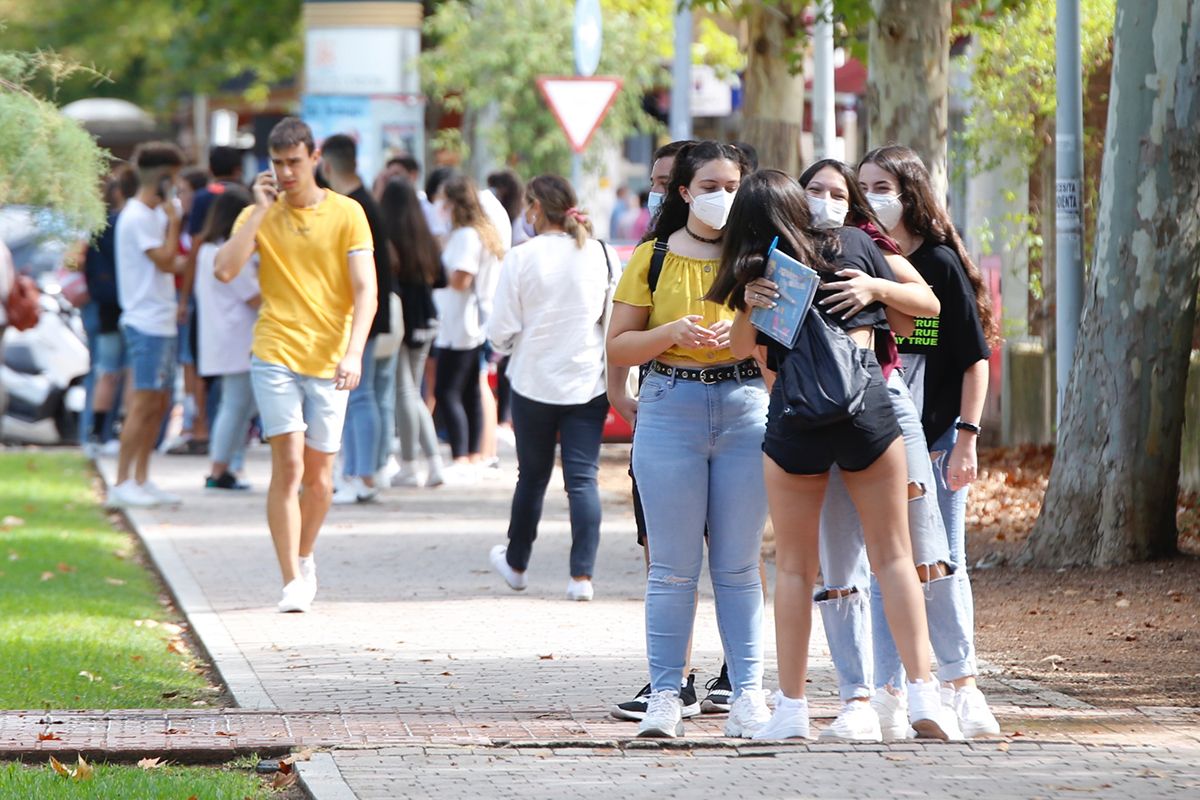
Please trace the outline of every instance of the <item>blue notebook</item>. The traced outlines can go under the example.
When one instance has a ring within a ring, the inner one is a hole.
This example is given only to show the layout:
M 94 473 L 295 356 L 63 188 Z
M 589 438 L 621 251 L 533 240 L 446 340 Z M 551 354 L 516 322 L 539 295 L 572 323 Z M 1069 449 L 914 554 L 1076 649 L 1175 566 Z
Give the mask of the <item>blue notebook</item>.
M 750 315 L 750 322 L 756 328 L 790 349 L 794 346 L 805 317 L 813 301 L 820 282 L 819 273 L 777 249 L 778 236 L 772 241 L 767 257 L 767 265 L 764 277 L 776 283 L 780 296 L 776 301 L 776 306 L 770 309 L 755 307 Z

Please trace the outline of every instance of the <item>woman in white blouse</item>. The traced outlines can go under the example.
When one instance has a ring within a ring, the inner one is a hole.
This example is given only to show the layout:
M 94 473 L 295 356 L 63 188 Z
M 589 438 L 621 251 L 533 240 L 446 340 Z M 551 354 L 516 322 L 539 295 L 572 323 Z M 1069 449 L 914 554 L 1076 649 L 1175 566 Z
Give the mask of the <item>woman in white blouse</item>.
M 512 387 L 512 418 L 520 474 L 512 503 L 507 545 L 497 545 L 490 553 L 492 565 L 514 591 L 526 588 L 526 572 L 554 462 L 556 442 L 561 442 L 564 479 L 569 500 L 572 541 L 568 599 L 589 600 L 593 597 L 592 576 L 599 539 L 601 510 L 597 479 L 600 444 L 607 411 L 604 345 L 606 308 L 621 265 L 603 243 L 590 238 L 592 223 L 577 209 L 575 192 L 562 177 L 547 175 L 535 178 L 526 188 L 527 206 L 524 217 L 538 235 L 506 255 L 487 332 L 495 350 L 510 355 L 508 374 Z

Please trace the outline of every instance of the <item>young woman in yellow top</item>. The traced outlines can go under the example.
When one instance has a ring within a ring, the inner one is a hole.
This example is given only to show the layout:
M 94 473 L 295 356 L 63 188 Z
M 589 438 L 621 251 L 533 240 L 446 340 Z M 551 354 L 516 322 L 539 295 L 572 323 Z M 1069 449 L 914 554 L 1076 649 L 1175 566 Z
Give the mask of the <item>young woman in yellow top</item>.
M 646 597 L 646 623 L 651 692 L 638 736 L 671 737 L 682 735 L 680 689 L 692 625 L 707 524 L 712 579 L 720 630 L 734 694 L 726 734 L 749 737 L 770 717 L 762 687 L 762 588 L 758 569 L 761 535 L 766 515 L 766 499 L 761 470 L 761 451 L 768 399 L 758 364 L 750 359 L 738 361 L 728 347 L 733 310 L 703 299 L 717 275 L 724 227 L 737 190 L 749 167 L 742 152 L 729 146 L 705 140 L 680 149 L 652 238 L 668 246 L 654 291 L 649 281 L 655 241 L 648 241 L 636 250 L 616 289 L 608 339 L 609 362 L 616 366 L 649 365 L 639 393 L 633 467 L 645 509 L 650 565 Z

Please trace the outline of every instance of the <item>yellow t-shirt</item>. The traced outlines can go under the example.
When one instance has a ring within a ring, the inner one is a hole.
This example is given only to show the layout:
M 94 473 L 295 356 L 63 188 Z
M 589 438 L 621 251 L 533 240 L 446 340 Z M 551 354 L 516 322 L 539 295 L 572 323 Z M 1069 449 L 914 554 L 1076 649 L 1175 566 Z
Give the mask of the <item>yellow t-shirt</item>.
M 326 189 L 324 198 L 312 208 L 294 208 L 281 198 L 268 211 L 256 235 L 262 304 L 254 332 L 252 351 L 260 360 L 284 366 L 298 374 L 331 379 L 349 341 L 353 307 L 353 294 L 348 265 L 348 253 L 359 250 L 372 251 L 374 246 L 365 213 L 355 200 Z M 235 232 L 244 223 L 254 208 L 245 208 L 234 225 Z
M 652 329 L 690 314 L 702 316 L 701 324 L 707 327 L 720 320 L 733 320 L 735 312 L 724 305 L 702 299 L 714 282 L 719 264 L 718 260 L 699 259 L 682 256 L 669 251 L 665 256 L 656 289 L 652 297 L 648 282 L 649 269 L 653 252 L 653 242 L 645 242 L 637 248 L 624 270 L 614 296 L 615 302 L 651 309 L 646 329 Z M 729 348 L 713 349 L 691 349 L 674 345 L 662 354 L 665 358 L 702 364 L 722 363 L 735 360 Z

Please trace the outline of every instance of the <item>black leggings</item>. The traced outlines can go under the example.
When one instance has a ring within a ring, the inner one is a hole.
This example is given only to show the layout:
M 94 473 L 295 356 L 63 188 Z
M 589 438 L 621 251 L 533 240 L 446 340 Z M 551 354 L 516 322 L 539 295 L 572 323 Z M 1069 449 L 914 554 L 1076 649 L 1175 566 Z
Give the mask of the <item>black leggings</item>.
M 457 459 L 479 451 L 483 413 L 480 389 L 480 347 L 467 350 L 441 348 L 437 351 L 435 394 L 436 403 L 445 425 L 453 458 Z

